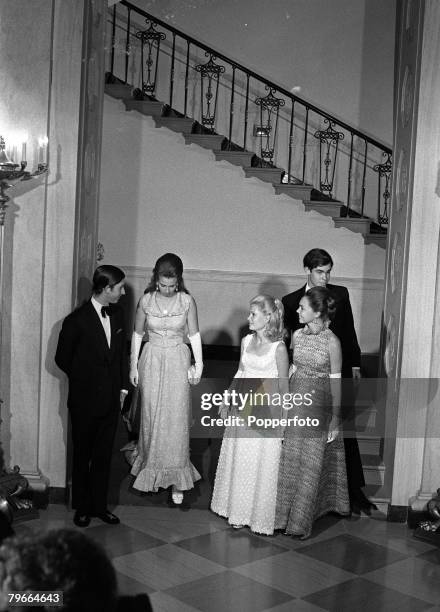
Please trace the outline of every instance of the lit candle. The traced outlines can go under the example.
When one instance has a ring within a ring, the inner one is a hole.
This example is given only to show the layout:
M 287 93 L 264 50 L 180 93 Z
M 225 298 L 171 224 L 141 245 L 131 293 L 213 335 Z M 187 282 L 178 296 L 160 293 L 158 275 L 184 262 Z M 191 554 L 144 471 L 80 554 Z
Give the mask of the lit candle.
M 39 163 L 42 164 L 46 164 L 47 162 L 47 148 L 48 140 L 47 136 L 43 136 L 45 137 L 40 137 L 38 141 L 39 143 Z
M 27 159 L 27 147 L 28 135 L 25 131 L 20 134 L 20 140 L 22 149 L 21 150 L 21 161 L 26 163 Z

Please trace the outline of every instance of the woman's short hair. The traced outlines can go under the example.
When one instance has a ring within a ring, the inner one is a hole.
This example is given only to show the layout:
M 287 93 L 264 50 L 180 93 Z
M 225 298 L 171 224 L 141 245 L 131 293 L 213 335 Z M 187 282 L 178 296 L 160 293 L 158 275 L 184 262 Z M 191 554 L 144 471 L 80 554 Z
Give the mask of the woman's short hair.
M 333 268 L 333 260 L 329 253 L 322 249 L 318 248 L 314 248 L 309 251 L 303 258 L 303 264 L 304 268 L 309 268 L 307 269 L 312 270 L 320 266 L 324 266 L 330 264 Z
M 269 315 L 269 319 L 266 325 L 266 328 L 264 332 L 265 336 L 272 341 L 283 340 L 285 335 L 285 331 L 283 323 L 284 309 L 282 302 L 279 299 L 267 294 L 259 294 L 252 299 L 249 306 L 256 305 L 265 315 Z
M 336 306 L 335 301 L 329 290 L 325 287 L 316 286 L 311 288 L 305 293 L 305 297 L 308 299 L 310 306 L 315 313 L 320 313 L 323 320 L 325 321 L 333 319 L 336 311 Z
M 152 276 L 150 281 L 144 292 L 145 293 L 149 293 L 154 292 L 157 288 L 160 275 L 167 278 L 175 278 L 177 282 L 177 291 L 182 291 L 189 294 L 184 284 L 183 277 L 183 264 L 180 257 L 172 253 L 166 253 L 157 260 L 154 267 Z
M 79 531 L 64 528 L 41 533 L 26 534 L 6 539 L 0 548 L 0 595 L 13 591 L 61 591 L 63 595 L 63 605 L 57 609 L 71 612 L 80 610 L 86 612 L 111 612 L 116 608 L 117 594 L 116 574 L 112 564 L 105 551 L 98 543 Z
M 93 281 L 93 293 L 96 295 L 100 294 L 104 289 L 104 288 L 108 286 L 112 287 L 117 284 L 121 282 L 125 277 L 125 273 L 119 268 L 115 266 L 111 265 L 104 265 L 97 267 L 94 273 L 92 283 Z

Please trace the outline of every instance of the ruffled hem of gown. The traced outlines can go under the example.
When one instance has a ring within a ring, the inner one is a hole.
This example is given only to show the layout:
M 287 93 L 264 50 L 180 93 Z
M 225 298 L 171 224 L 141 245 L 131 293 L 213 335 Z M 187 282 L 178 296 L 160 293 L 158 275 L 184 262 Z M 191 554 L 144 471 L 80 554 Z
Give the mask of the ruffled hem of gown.
M 260 525 L 257 523 L 252 521 L 247 517 L 236 515 L 232 518 L 226 511 L 211 504 L 211 511 L 222 517 L 227 519 L 229 524 L 232 526 L 237 525 L 242 525 L 250 528 L 253 533 L 264 535 L 269 535 L 269 536 L 274 534 L 274 528 L 271 529 L 266 526 Z
M 194 482 L 201 479 L 201 476 L 195 467 L 190 463 L 185 468 L 174 468 L 154 469 L 146 467 L 142 467 L 142 462 L 136 459 L 130 473 L 136 477 L 133 486 L 136 489 L 145 492 L 151 491 L 156 492 L 161 488 L 165 489 L 173 485 L 179 490 L 184 491 L 194 488 Z

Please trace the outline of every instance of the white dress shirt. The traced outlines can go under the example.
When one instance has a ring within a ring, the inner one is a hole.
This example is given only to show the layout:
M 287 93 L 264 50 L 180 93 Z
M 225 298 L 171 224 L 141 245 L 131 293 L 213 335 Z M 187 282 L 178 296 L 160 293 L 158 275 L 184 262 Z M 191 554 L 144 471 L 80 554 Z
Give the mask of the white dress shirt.
M 99 303 L 92 295 L 91 302 L 97 313 L 100 319 L 102 325 L 104 329 L 108 344 L 109 348 L 111 341 L 111 330 L 110 317 L 107 315 L 103 318 L 101 310 L 103 306 L 101 303 Z

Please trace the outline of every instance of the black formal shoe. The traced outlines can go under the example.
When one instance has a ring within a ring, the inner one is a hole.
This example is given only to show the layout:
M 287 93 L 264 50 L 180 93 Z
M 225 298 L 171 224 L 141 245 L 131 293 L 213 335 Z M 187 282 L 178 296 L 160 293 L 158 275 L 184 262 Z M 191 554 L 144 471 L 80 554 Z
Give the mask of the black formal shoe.
M 73 521 L 76 526 L 81 527 L 87 527 L 90 523 L 91 519 L 90 515 L 76 511 L 74 515 Z
M 108 524 L 112 524 L 113 525 L 118 524 L 120 523 L 120 519 L 115 515 L 107 510 L 103 512 L 95 514 L 96 518 L 98 518 L 104 522 Z

